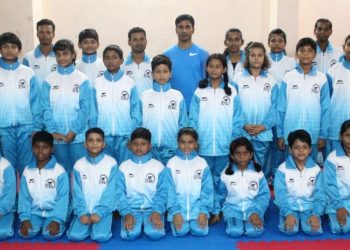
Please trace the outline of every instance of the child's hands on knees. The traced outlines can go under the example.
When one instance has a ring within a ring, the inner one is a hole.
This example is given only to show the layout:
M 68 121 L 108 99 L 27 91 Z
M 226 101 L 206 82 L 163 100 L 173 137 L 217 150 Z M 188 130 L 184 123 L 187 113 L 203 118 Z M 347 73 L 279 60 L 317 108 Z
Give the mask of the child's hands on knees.
M 288 231 L 292 231 L 297 222 L 294 216 L 293 215 L 289 215 L 286 217 L 285 224 L 285 230 Z
M 57 235 L 58 234 L 60 229 L 60 225 L 59 223 L 55 221 L 51 221 L 46 228 L 46 230 L 48 230 L 51 236 Z
M 183 218 L 181 214 L 179 212 L 177 215 L 176 213 L 173 217 L 173 222 L 176 230 L 181 230 L 183 222 Z
M 250 223 L 255 227 L 259 229 L 261 229 L 263 227 L 263 223 L 258 214 L 254 213 L 249 217 L 249 219 Z
M 82 215 L 80 218 L 80 223 L 86 225 L 91 224 L 90 219 L 88 215 Z
M 318 231 L 320 228 L 320 222 L 319 218 L 315 215 L 311 215 L 307 222 L 307 223 L 311 225 L 311 230 L 314 231 Z
M 126 216 L 125 214 L 124 221 L 124 226 L 128 231 L 132 230 L 136 222 L 134 216 L 131 214 L 127 214 Z
M 217 215 L 212 214 L 210 218 L 209 223 L 211 225 L 217 223 L 221 222 L 220 221 L 220 217 L 218 213 Z
M 207 218 L 206 214 L 202 213 L 200 213 L 197 219 L 198 225 L 199 223 L 200 228 L 205 229 L 203 228 L 207 227 L 208 223 L 208 216 Z
M 32 228 L 32 225 L 30 221 L 31 220 L 26 220 L 22 222 L 20 227 L 20 231 L 23 236 L 28 236 L 29 234 L 29 230 L 33 229 Z
M 150 217 L 150 220 L 155 228 L 158 229 L 158 230 L 163 228 L 164 227 L 162 222 L 160 214 L 157 212 L 153 212 Z
M 344 226 L 345 225 L 347 224 L 347 217 L 349 214 L 349 212 L 344 208 L 339 208 L 339 210 L 338 208 L 336 212 L 337 218 L 337 220 L 339 224 Z
M 92 214 L 90 217 L 90 222 L 91 224 L 95 224 L 99 222 L 100 222 L 101 219 L 100 216 L 96 214 Z

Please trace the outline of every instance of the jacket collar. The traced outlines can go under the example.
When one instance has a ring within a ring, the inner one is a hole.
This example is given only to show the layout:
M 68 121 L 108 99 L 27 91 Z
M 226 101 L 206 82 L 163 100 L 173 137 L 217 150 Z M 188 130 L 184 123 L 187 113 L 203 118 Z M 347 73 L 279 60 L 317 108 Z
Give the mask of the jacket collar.
M 82 57 L 82 61 L 85 63 L 89 64 L 95 62 L 97 59 L 97 53 L 91 54 L 92 55 L 84 54 L 83 52 Z
M 63 67 L 59 65 L 57 66 L 57 70 L 59 74 L 63 75 L 67 74 L 71 74 L 75 69 L 74 63 L 70 64 L 69 66 L 65 67 Z
M 51 157 L 49 161 L 47 162 L 43 168 L 44 169 L 53 169 L 57 162 L 55 156 L 53 155 L 51 155 Z M 35 158 L 28 166 L 28 168 L 32 169 L 37 168 L 37 164 Z
M 182 151 L 183 150 L 177 149 L 176 152 L 176 156 L 177 156 L 183 160 L 191 160 L 195 158 L 195 156 L 196 158 L 198 154 L 196 150 L 194 150 L 187 154 Z
M 164 84 L 159 84 L 158 82 L 154 81 L 153 82 L 153 90 L 155 90 L 157 92 L 165 92 L 169 90 L 170 88 L 171 90 L 171 86 L 170 82 L 168 82 Z
M 40 48 L 40 45 L 38 45 L 34 50 L 34 57 L 37 58 L 44 56 Z M 53 49 L 51 49 L 50 53 L 49 51 L 49 56 L 51 57 L 55 57 L 55 55 Z
M 298 169 L 298 167 L 296 165 L 292 155 L 289 155 L 286 161 L 286 167 L 289 169 Z M 305 164 L 305 168 L 309 168 L 314 167 L 316 163 L 313 160 L 309 155 L 308 157 Z
M 85 157 L 88 162 L 93 165 L 96 165 L 97 164 L 104 158 L 105 154 L 106 153 L 102 152 L 96 157 L 92 157 L 88 152 Z
M 311 71 L 306 75 L 315 76 L 317 73 L 317 69 L 315 65 L 312 65 Z M 297 64 L 296 68 L 295 68 L 300 74 L 304 74 L 304 72 L 301 66 L 299 65 L 301 64 Z
M 268 71 L 266 70 L 261 70 L 259 76 L 266 78 L 268 77 Z M 244 69 L 243 72 L 243 76 L 247 77 L 250 76 L 251 76 L 251 75 L 248 69 Z
M 132 55 L 133 54 L 129 53 L 125 61 L 125 65 L 128 65 L 133 63 L 134 61 L 132 57 Z M 151 62 L 151 58 L 146 54 L 144 56 L 143 62 Z
M 134 154 L 131 155 L 130 159 L 134 162 L 138 164 L 142 164 L 147 162 L 152 159 L 152 154 L 153 153 L 149 152 L 148 153 L 142 156 L 138 156 Z
M 8 63 L 3 60 L 4 59 L 0 57 L 0 67 L 6 70 L 16 70 L 20 65 L 18 58 L 17 58 L 16 62 L 12 63 Z
M 334 49 L 331 43 L 329 42 L 328 42 L 325 52 L 329 53 L 333 52 Z M 317 54 L 322 53 L 323 53 L 323 52 L 320 47 L 318 42 L 316 42 L 316 46 L 317 44 L 316 50 Z
M 268 54 L 270 59 L 275 62 L 279 61 L 285 56 L 284 52 L 272 52 Z
M 122 69 L 118 69 L 120 70 L 116 73 L 110 73 L 108 70 L 104 71 L 104 76 L 108 81 L 115 82 L 121 79 L 124 74 L 124 71 Z

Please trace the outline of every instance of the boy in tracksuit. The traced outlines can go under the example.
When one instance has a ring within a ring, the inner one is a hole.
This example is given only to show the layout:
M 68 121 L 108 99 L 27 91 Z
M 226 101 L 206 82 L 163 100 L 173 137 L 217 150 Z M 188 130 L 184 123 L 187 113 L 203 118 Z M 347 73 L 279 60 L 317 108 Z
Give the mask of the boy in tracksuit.
M 137 127 L 141 126 L 141 117 L 139 99 L 136 86 L 131 78 L 124 74 L 124 72 L 120 67 L 123 62 L 123 53 L 119 46 L 115 45 L 108 45 L 103 52 L 103 59 L 107 69 L 102 77 L 100 77 L 96 80 L 94 88 L 94 100 L 91 117 L 92 117 L 91 124 L 104 130 L 105 134 L 105 139 L 106 145 L 105 152 L 115 158 L 119 164 L 128 159 L 131 153 L 128 149 L 127 145 L 131 132 Z
M 275 197 L 275 202 L 280 211 L 279 230 L 283 233 L 291 235 L 299 232 L 299 223 L 304 233 L 311 235 L 317 235 L 323 233 L 321 223 L 321 217 L 324 211 L 326 201 L 324 189 L 323 174 L 320 168 L 309 155 L 311 151 L 311 136 L 304 130 L 297 130 L 290 133 L 288 137 L 288 143 L 291 153 L 285 162 L 281 164 L 276 172 L 274 183 Z
M 86 156 L 77 161 L 74 167 L 73 174 L 73 201 L 74 217 L 66 236 L 71 240 L 76 241 L 81 241 L 90 236 L 92 240 L 103 242 L 109 240 L 112 236 L 111 228 L 112 220 L 112 214 L 115 204 L 115 194 L 116 180 L 117 162 L 111 157 L 102 151 L 105 146 L 104 137 L 104 132 L 99 128 L 91 128 L 86 133 L 86 139 L 85 146 L 88 152 Z
M 34 74 L 33 70 L 19 63 L 18 56 L 21 50 L 22 45 L 20 39 L 13 33 L 7 32 L 0 35 L 0 54 L 1 52 L 0 64 L 0 138 L 3 151 L 3 156 L 8 159 L 12 166 L 21 173 L 26 165 L 30 163 L 33 158 L 31 146 L 31 136 L 35 131 L 39 131 L 41 127 L 40 90 L 40 85 Z
M 121 238 L 125 240 L 134 240 L 140 236 L 142 227 L 146 236 L 153 240 L 157 240 L 165 236 L 164 221 L 164 215 L 167 206 L 168 192 L 168 186 L 171 180 L 169 173 L 164 167 L 162 163 L 152 158 L 151 149 L 151 135 L 150 131 L 144 128 L 138 128 L 131 133 L 130 146 L 132 153 L 131 158 L 120 165 L 117 177 L 117 199 L 116 206 L 122 218 L 121 223 Z
M 154 78 L 153 89 L 147 90 L 142 94 L 141 99 L 142 123 L 143 126 L 151 131 L 152 137 L 152 153 L 154 158 L 160 161 L 165 165 L 172 156 L 174 156 L 177 146 L 176 137 L 179 129 L 186 126 L 188 122 L 186 104 L 182 95 L 179 91 L 172 89 L 169 80 L 171 76 L 171 70 L 172 64 L 169 58 L 163 55 L 159 55 L 154 57 L 152 63 L 152 73 Z
M 65 229 L 65 224 L 68 214 L 69 192 L 69 181 L 68 176 L 64 168 L 58 163 L 53 155 L 53 137 L 49 132 L 41 131 L 35 134 L 32 141 L 35 160 L 25 168 L 21 177 L 18 204 L 19 219 L 21 223 L 19 231 L 19 235 L 26 239 L 30 239 L 38 235 L 41 231 L 45 239 L 54 240 L 62 236 Z

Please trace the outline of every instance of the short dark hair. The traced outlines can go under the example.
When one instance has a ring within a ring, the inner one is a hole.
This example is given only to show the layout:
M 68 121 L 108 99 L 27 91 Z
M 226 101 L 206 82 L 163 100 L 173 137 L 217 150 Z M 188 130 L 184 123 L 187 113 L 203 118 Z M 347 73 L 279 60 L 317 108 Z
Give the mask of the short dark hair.
M 49 133 L 46 131 L 39 131 L 34 134 L 32 140 L 32 146 L 33 146 L 37 143 L 42 142 L 46 143 L 52 147 L 53 147 L 53 143 L 54 139 L 51 133 Z
M 229 33 L 238 33 L 242 41 L 243 39 L 243 34 L 241 30 L 237 28 L 230 28 L 230 29 L 226 31 L 225 35 L 225 39 L 226 41 L 229 35 Z
M 90 29 L 85 29 L 80 32 L 78 38 L 78 43 L 80 43 L 85 39 L 91 38 L 92 39 L 97 40 L 95 41 L 99 42 L 99 37 L 97 31 L 95 29 L 89 28 Z
M 263 44 L 259 42 L 249 42 L 246 47 L 245 49 L 246 57 L 244 64 L 244 68 L 247 69 L 249 69 L 251 64 L 250 65 L 249 56 L 250 52 L 251 54 L 251 49 L 254 48 L 259 48 L 263 50 L 264 56 L 264 61 L 261 67 L 263 71 L 264 70 L 267 70 L 270 66 L 270 62 L 268 57 L 266 54 L 266 50 Z
M 113 45 L 108 45 L 103 51 L 103 58 L 105 58 L 106 53 L 111 50 L 116 52 L 116 54 L 120 57 L 118 58 L 123 59 L 123 52 L 121 48 L 117 45 L 111 44 Z
M 89 135 L 93 133 L 99 134 L 102 138 L 104 142 L 105 135 L 104 132 L 101 128 L 95 127 L 92 128 L 88 129 L 85 133 L 85 140 L 87 141 Z
M 305 130 L 301 129 L 298 130 L 296 130 L 289 133 L 288 138 L 288 145 L 291 149 L 292 146 L 295 142 L 298 139 L 303 142 L 308 144 L 311 149 L 311 137 L 309 133 Z
M 287 39 L 286 34 L 282 29 L 278 28 L 271 30 L 268 36 L 268 41 L 269 43 L 273 35 L 280 35 L 283 39 L 285 43 L 287 43 Z
M 65 39 L 60 39 L 54 44 L 53 49 L 53 50 L 56 55 L 58 51 L 61 51 L 68 50 L 73 54 L 75 55 L 73 59 L 73 63 L 75 61 L 76 57 L 76 53 L 73 42 L 71 40 Z
M 316 47 L 317 47 L 316 43 L 313 39 L 309 37 L 305 37 L 305 38 L 300 39 L 297 44 L 296 47 L 296 51 L 297 53 L 299 49 L 306 46 L 310 46 L 316 53 Z
M 350 34 L 345 38 L 344 45 L 345 45 L 350 38 Z
M 140 138 L 145 140 L 149 142 L 150 144 L 151 140 L 151 133 L 148 129 L 141 127 L 137 128 L 131 133 L 131 136 L 130 141 L 134 141 L 132 140 L 138 139 Z
M 185 21 L 185 20 L 190 22 L 193 28 L 195 26 L 195 22 L 193 17 L 191 15 L 187 14 L 181 14 L 183 15 L 179 15 L 175 20 L 175 25 L 177 26 L 180 22 Z
M 197 142 L 198 140 L 198 134 L 196 130 L 194 128 L 190 127 L 183 127 L 183 128 L 179 130 L 177 138 L 178 140 L 179 141 L 182 135 L 188 135 L 192 136 L 195 141 Z
M 350 120 L 347 120 L 343 122 L 340 129 L 340 135 L 343 135 L 344 134 L 346 130 L 350 128 Z
M 318 19 L 315 23 L 315 24 L 314 28 L 315 30 L 319 22 L 320 23 L 328 23 L 328 24 L 330 28 L 331 31 L 332 29 L 332 23 L 329 19 L 325 18 L 322 18 Z
M 6 32 L 0 35 L 0 47 L 5 44 L 8 43 L 17 45 L 18 49 L 21 50 L 22 48 L 22 44 L 18 36 L 15 34 L 11 32 Z
M 172 63 L 169 57 L 168 57 L 164 55 L 159 55 L 155 56 L 152 60 L 151 65 L 151 67 L 153 73 L 156 67 L 157 66 L 163 64 L 167 66 L 170 71 L 172 70 Z
M 49 19 L 41 19 L 41 20 L 37 22 L 36 27 L 36 28 L 38 32 L 38 28 L 39 26 L 48 25 L 52 26 L 53 32 L 54 34 L 55 32 L 55 25 L 53 21 Z
M 143 33 L 145 36 L 146 38 L 146 32 L 143 28 L 139 27 L 135 27 L 131 29 L 130 29 L 128 33 L 128 38 L 129 42 L 131 39 L 131 35 L 134 33 Z

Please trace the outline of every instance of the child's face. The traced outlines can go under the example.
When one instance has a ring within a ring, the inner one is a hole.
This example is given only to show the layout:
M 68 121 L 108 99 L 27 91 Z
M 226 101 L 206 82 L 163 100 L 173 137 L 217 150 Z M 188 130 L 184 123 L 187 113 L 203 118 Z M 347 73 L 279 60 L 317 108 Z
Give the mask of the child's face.
M 227 37 L 225 41 L 224 42 L 225 45 L 228 49 L 230 53 L 235 53 L 239 52 L 242 45 L 243 45 L 243 41 L 239 33 L 237 32 L 229 32 Z
M 120 68 L 120 67 L 123 63 L 123 59 L 121 59 L 117 53 L 113 50 L 108 50 L 105 54 L 105 55 L 103 59 L 105 65 L 109 72 L 114 73 L 116 73 Z
M 227 68 L 224 68 L 224 67 L 220 60 L 216 59 L 211 59 L 213 60 L 210 60 L 207 67 L 206 68 L 207 71 L 209 76 L 214 80 L 221 79 L 222 75 L 226 72 Z
M 248 59 L 250 63 L 250 68 L 255 69 L 261 69 L 262 66 L 264 62 L 265 56 L 264 50 L 261 48 L 251 48 L 249 54 Z
M 51 25 L 40 25 L 42 26 L 38 26 L 37 34 L 38 40 L 39 38 L 39 43 L 44 46 L 50 46 L 52 43 L 54 37 L 54 33 L 53 28 Z
M 348 39 L 345 43 L 343 47 L 344 53 L 347 61 L 350 61 L 350 39 Z
M 103 138 L 100 134 L 96 133 L 90 133 L 87 138 L 86 143 L 85 141 L 85 146 L 88 152 L 92 157 L 96 157 L 97 156 L 102 152 L 105 147 L 105 143 Z
M 290 151 L 295 161 L 300 162 L 305 162 L 307 158 L 311 152 L 311 148 L 308 143 L 304 142 L 303 143 L 300 139 L 296 139 L 292 146 L 290 147 Z
M 236 164 L 239 168 L 245 168 L 247 167 L 249 162 L 252 158 L 253 157 L 253 153 L 247 150 L 246 146 L 238 146 L 234 152 L 234 153 L 230 155 L 231 158 Z
M 131 51 L 134 53 L 143 53 L 145 50 L 147 44 L 147 40 L 145 34 L 142 32 L 135 32 L 137 33 L 132 33 L 129 41 L 128 42 L 129 46 L 131 47 Z
M 87 55 L 91 55 L 96 53 L 98 48 L 99 48 L 99 44 L 98 41 L 93 38 L 85 38 L 78 44 L 79 48 L 81 48 L 83 53 Z
M 316 53 L 314 49 L 309 45 L 305 45 L 307 46 L 301 47 L 299 48 L 297 52 L 297 57 L 299 61 L 299 64 L 303 66 L 306 65 L 311 65 L 316 55 Z
M 164 84 L 168 82 L 171 77 L 171 72 L 168 67 L 168 66 L 164 64 L 161 64 L 156 66 L 153 73 L 152 73 L 154 80 L 160 84 Z
M 183 134 L 179 139 L 178 143 L 180 150 L 186 154 L 187 154 L 195 150 L 197 150 L 198 146 L 197 142 L 193 137 L 192 135 L 187 134 Z
M 15 44 L 10 43 L 6 43 L 1 46 L 0 51 L 2 58 L 7 62 L 12 62 L 16 61 L 20 52 L 20 51 L 17 45 Z
M 56 51 L 56 58 L 57 64 L 63 67 L 66 67 L 72 64 L 74 60 L 75 56 L 75 54 L 70 51 L 71 50 L 66 49 L 62 51 Z
M 151 149 L 151 145 L 150 142 L 142 138 L 138 138 L 133 140 L 130 142 L 130 149 L 135 155 L 140 156 L 146 155 Z
M 332 33 L 332 31 L 328 22 L 318 22 L 315 29 L 314 28 L 314 33 L 316 37 L 317 41 L 322 42 L 328 42 L 328 40 L 330 36 Z
M 344 133 L 339 137 L 341 137 L 340 139 L 342 143 L 344 148 L 347 153 L 350 152 L 350 128 L 349 128 L 347 129 L 346 129 Z
M 194 32 L 194 28 L 191 23 L 191 22 L 187 20 L 182 20 L 184 21 L 179 22 L 177 26 L 176 27 L 176 33 L 178 36 L 178 40 L 182 42 L 186 42 L 191 40 L 192 39 L 192 35 Z
M 34 143 L 33 147 L 32 145 L 32 150 L 33 154 L 37 161 L 38 162 L 45 162 L 49 160 L 53 152 L 53 147 L 48 143 L 39 141 L 39 142 Z
M 273 34 L 270 39 L 268 43 L 268 45 L 270 48 L 271 52 L 275 53 L 282 52 L 285 48 L 286 44 L 284 38 L 279 34 Z

